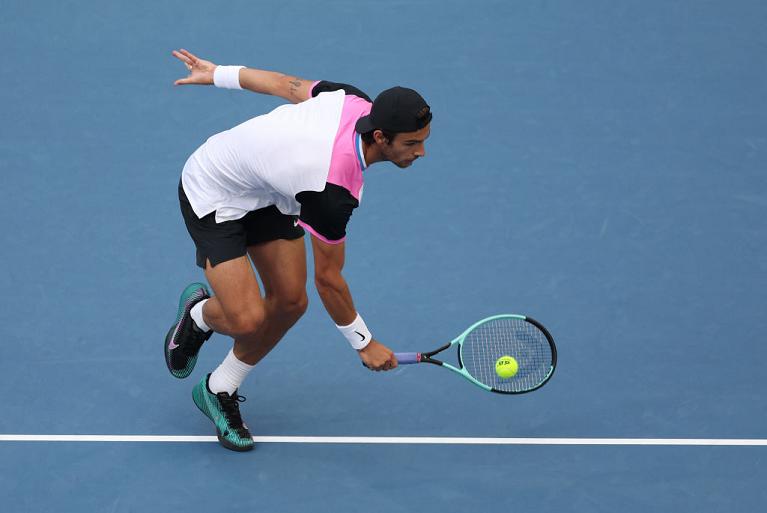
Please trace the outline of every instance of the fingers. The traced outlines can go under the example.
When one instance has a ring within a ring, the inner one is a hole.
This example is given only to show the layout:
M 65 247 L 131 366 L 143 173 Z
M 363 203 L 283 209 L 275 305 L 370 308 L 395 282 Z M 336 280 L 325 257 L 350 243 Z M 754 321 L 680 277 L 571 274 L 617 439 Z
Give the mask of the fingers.
M 363 362 L 363 364 L 366 368 L 370 370 L 370 371 L 379 372 L 383 370 L 389 370 L 384 368 L 388 362 L 385 362 L 381 364 L 373 363 L 374 362 L 368 363 Z
M 187 67 L 191 67 L 193 62 L 190 58 L 180 52 L 176 50 L 172 50 L 172 55 L 184 63 Z
M 397 367 L 397 363 L 396 358 L 392 355 L 390 359 L 385 362 L 382 368 L 382 370 L 387 371 L 391 370 Z
M 184 49 L 178 50 L 172 50 L 172 55 L 184 63 L 191 74 L 196 67 L 201 67 L 201 64 L 206 61 L 200 61 L 196 56 Z
M 172 55 L 180 60 L 189 66 L 193 66 L 200 59 L 196 56 L 184 49 L 178 50 L 172 50 Z
M 398 363 L 396 358 L 394 354 L 390 349 L 388 352 L 388 357 L 387 361 L 385 365 L 386 368 L 383 370 L 391 370 L 397 367 Z
M 199 58 L 190 52 L 184 49 L 180 49 L 180 52 L 190 60 L 192 64 L 196 63 L 199 59 Z
M 370 364 L 372 365 L 364 364 L 367 368 L 375 372 L 392 370 L 398 366 L 398 362 L 392 353 L 389 358 L 383 362 L 379 364 Z

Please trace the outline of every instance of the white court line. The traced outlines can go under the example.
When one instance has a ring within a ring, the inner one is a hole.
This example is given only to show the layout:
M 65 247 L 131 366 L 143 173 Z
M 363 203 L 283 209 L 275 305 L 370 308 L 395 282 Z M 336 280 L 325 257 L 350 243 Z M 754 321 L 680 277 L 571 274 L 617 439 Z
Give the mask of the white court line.
M 564 445 L 603 446 L 767 446 L 767 439 L 700 439 L 620 438 L 487 438 L 465 437 L 371 437 L 297 436 L 255 436 L 254 441 L 258 443 L 346 444 L 411 444 L 420 445 L 431 444 L 454 445 Z M 189 442 L 196 443 L 217 441 L 216 436 L 123 435 L 42 435 L 0 434 L 0 442 L 162 442 L 166 443 Z

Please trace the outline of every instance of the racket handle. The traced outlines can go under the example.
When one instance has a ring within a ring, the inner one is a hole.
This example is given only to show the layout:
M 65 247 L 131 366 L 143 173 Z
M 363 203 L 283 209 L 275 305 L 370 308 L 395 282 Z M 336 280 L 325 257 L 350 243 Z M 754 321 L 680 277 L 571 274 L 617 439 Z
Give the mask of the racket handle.
M 420 353 L 416 353 L 412 352 L 413 353 L 394 353 L 399 365 L 411 364 L 415 364 L 420 362 L 421 357 Z

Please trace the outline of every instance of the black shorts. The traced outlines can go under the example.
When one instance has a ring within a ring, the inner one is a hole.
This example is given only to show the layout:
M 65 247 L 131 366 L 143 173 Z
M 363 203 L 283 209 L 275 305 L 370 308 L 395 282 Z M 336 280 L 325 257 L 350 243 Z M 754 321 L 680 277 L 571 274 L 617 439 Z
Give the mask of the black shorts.
M 200 219 L 194 212 L 180 182 L 179 184 L 179 198 L 181 211 L 188 231 L 196 245 L 196 262 L 199 267 L 206 269 L 206 261 L 210 260 L 211 266 L 246 255 L 248 246 L 279 239 L 293 240 L 303 237 L 305 232 L 302 227 L 296 225 L 298 216 L 282 214 L 274 205 L 250 212 L 240 219 L 216 223 L 214 211 Z

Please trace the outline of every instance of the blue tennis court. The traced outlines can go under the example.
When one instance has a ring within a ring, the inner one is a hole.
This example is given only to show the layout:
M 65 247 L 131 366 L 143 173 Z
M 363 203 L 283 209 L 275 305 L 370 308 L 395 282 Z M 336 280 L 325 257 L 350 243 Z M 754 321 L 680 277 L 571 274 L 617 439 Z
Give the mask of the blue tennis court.
M 766 4 L 756 1 L 552 1 L 278 2 L 6 2 L 0 33 L 5 63 L 0 69 L 0 139 L 1 291 L 0 383 L 5 394 L 0 422 L 0 508 L 3 512 L 216 510 L 421 512 L 509 510 L 679 513 L 757 511 L 767 501 L 764 388 L 767 220 Z M 388 373 L 367 372 L 328 318 L 309 278 L 310 309 L 243 385 L 242 414 L 259 443 L 251 453 L 235 454 L 213 442 L 214 429 L 191 401 L 191 387 L 225 357 L 231 340 L 216 334 L 205 346 L 193 376 L 183 382 L 168 375 L 160 348 L 184 284 L 204 279 L 179 212 L 176 188 L 184 161 L 207 137 L 278 106 L 281 100 L 247 92 L 172 86 L 186 71 L 169 53 L 180 46 L 221 64 L 236 64 L 349 83 L 373 95 L 395 84 L 420 90 L 435 113 L 426 158 L 405 171 L 380 163 L 365 171 L 365 200 L 350 222 L 345 273 L 356 303 L 377 338 L 399 352 L 429 349 L 449 341 L 478 319 L 499 313 L 525 313 L 545 323 L 558 343 L 559 365 L 551 382 L 534 393 L 511 397 L 489 394 L 438 368 L 400 368 Z M 49 441 L 24 441 L 32 434 Z

